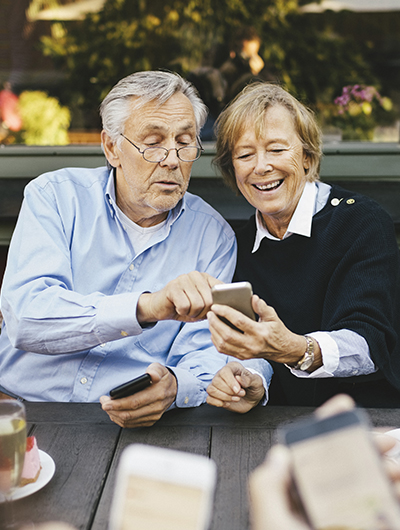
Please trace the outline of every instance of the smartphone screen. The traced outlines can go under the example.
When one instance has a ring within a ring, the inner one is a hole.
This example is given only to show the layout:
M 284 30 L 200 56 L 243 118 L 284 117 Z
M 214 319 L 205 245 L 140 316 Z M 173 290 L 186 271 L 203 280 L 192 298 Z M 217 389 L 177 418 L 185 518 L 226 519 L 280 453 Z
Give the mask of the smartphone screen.
M 371 439 L 366 418 L 360 411 L 354 410 L 319 420 L 315 418 L 298 422 L 284 428 L 281 433 L 284 441 L 290 448 L 292 454 L 295 485 L 311 524 L 316 529 L 339 528 L 356 530 L 363 529 L 400 529 L 400 510 L 392 487 L 382 467 L 381 458 Z
M 145 477 L 131 475 L 128 480 L 127 488 L 125 494 L 125 501 L 121 523 L 120 530 L 131 530 L 135 528 L 150 530 L 198 530 L 199 507 L 201 506 L 203 493 L 201 489 L 178 484 L 170 483 Z
M 124 452 L 118 469 L 116 486 L 110 515 L 110 530 L 130 530 L 134 529 L 147 530 L 204 530 L 208 528 L 211 517 L 216 476 L 215 463 L 211 460 L 202 456 L 155 447 L 136 444 L 127 448 Z

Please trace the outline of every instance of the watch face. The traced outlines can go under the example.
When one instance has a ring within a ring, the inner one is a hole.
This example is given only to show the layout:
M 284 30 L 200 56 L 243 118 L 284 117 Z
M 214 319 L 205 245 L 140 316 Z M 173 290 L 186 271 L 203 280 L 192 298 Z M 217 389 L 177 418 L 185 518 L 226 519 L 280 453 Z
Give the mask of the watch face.
M 304 371 L 306 370 L 312 365 L 313 361 L 313 356 L 311 355 L 309 355 L 303 362 L 300 367 L 300 370 Z

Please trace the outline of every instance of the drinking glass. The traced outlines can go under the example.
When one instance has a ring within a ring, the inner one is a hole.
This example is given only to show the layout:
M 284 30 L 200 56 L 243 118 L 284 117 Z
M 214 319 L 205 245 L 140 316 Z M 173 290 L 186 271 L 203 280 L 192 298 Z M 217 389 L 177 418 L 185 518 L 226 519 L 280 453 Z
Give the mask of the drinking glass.
M 12 528 L 14 523 L 11 502 L 12 494 L 19 485 L 24 462 L 26 447 L 26 425 L 25 408 L 22 402 L 15 400 L 0 400 L 0 495 L 6 503 L 9 514 L 6 528 Z

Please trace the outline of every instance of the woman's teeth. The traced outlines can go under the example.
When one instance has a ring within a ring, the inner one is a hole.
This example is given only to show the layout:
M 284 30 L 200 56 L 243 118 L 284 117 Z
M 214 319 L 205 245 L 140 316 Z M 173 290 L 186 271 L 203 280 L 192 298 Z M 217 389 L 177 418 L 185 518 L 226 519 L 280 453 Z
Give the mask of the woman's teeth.
M 269 190 L 279 187 L 282 182 L 282 180 L 280 180 L 264 185 L 258 184 L 254 184 L 254 188 L 255 187 L 261 191 Z

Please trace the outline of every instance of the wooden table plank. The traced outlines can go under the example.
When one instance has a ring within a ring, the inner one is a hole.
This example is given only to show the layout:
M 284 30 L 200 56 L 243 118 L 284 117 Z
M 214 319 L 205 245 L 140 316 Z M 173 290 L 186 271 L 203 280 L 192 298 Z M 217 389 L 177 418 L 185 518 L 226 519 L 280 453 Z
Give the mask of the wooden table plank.
M 66 403 L 44 402 L 25 402 L 27 421 L 34 423 L 67 424 L 75 424 L 79 423 L 84 424 L 93 423 L 110 425 L 112 423 L 107 413 L 102 410 L 100 403 Z
M 208 456 L 209 450 L 210 428 L 202 426 L 198 427 L 194 426 L 164 426 L 157 424 L 150 428 L 134 429 L 127 429 L 123 430 L 116 450 L 113 462 L 109 471 L 106 485 L 102 494 L 100 502 L 91 529 L 94 530 L 106 530 L 108 525 L 108 520 L 115 483 L 115 476 L 122 451 L 129 445 L 136 443 L 151 445 Z
M 204 404 L 198 408 L 174 409 L 166 413 L 156 425 L 206 425 L 210 426 L 223 425 L 239 428 L 275 428 L 283 422 L 292 421 L 297 418 L 312 413 L 313 407 L 259 406 L 244 415 L 238 414 Z M 27 413 L 27 419 L 29 423 L 72 424 L 80 423 L 84 424 L 91 423 L 110 425 L 111 421 L 108 416 L 101 408 L 100 403 L 57 403 L 45 402 L 41 403 L 25 402 Z M 368 410 L 373 425 L 400 427 L 400 409 L 373 408 Z
M 249 528 L 247 482 L 249 474 L 263 461 L 272 441 L 272 429 L 239 430 L 225 427 L 213 427 L 212 434 L 211 457 L 217 464 L 218 475 L 213 518 L 210 530 L 245 530 Z

